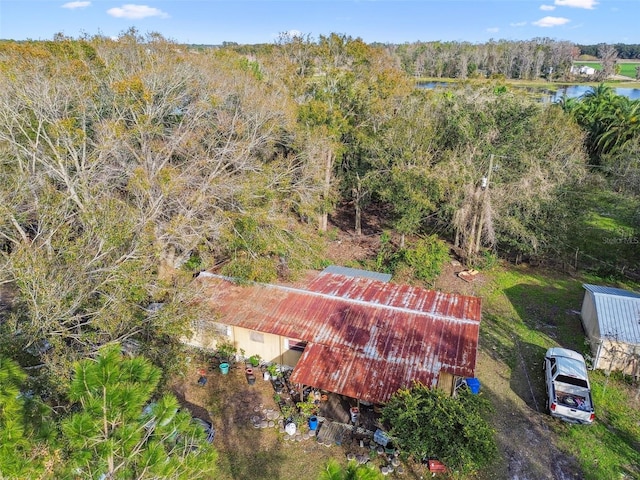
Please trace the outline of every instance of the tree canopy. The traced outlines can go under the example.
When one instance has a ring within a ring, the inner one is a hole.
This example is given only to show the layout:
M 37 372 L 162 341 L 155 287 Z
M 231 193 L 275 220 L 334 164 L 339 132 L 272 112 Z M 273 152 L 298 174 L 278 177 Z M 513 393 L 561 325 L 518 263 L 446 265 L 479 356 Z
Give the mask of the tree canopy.
M 119 344 L 103 347 L 96 359 L 86 359 L 77 363 L 74 377 L 69 390 L 69 398 L 80 409 L 62 422 L 62 439 L 68 450 L 68 460 L 64 466 L 67 476 L 79 475 L 86 478 L 97 478 L 101 475 L 116 479 L 151 479 L 155 478 L 178 479 L 210 479 L 215 471 L 216 451 L 204 439 L 204 432 L 191 422 L 191 415 L 181 410 L 177 399 L 170 394 L 154 399 L 161 372 L 142 357 L 124 358 Z
M 540 102 L 505 85 L 500 77 L 532 78 L 568 68 L 576 53 L 573 45 L 541 38 L 528 42 L 493 41 L 479 46 L 438 42 L 399 46 L 371 45 L 347 35 L 332 34 L 318 38 L 284 36 L 272 45 L 193 48 L 132 29 L 114 39 L 98 36 L 73 39 L 59 35 L 52 41 L 0 42 L 0 286 L 9 293 L 0 328 L 0 354 L 29 369 L 30 393 L 61 409 L 78 409 L 63 426 L 70 468 L 150 475 L 152 458 L 173 469 L 187 455 L 170 453 L 157 436 L 171 437 L 171 432 L 141 427 L 139 412 L 149 401 L 171 412 L 175 400 L 152 398 L 167 375 L 183 365 L 182 339 L 202 314 L 192 276 L 200 270 L 216 268 L 223 274 L 255 281 L 294 280 L 303 270 L 326 265 L 324 247 L 332 235 L 329 221 L 339 211 L 349 213 L 347 230 L 355 236 L 386 231 L 374 268 L 393 271 L 387 260 L 414 272 L 411 280 L 430 282 L 451 248 L 471 267 L 483 254 L 536 257 L 559 263 L 576 247 L 575 228 L 585 218 L 579 192 L 603 188 L 638 196 L 638 104 L 616 96 L 604 85 L 577 101 L 564 101 L 559 107 Z M 97 407 L 96 392 L 85 388 L 100 380 L 98 363 L 126 378 L 108 399 L 126 418 Z M 35 444 L 51 435 L 35 424 L 18 424 L 4 418 L 7 445 Z M 463 82 L 444 91 L 417 89 L 412 76 L 426 74 L 490 78 L 481 84 Z M 28 417 L 42 407 L 12 396 L 23 377 L 7 362 L 7 409 Z M 126 362 L 127 372 L 114 367 L 116 352 L 101 347 L 135 340 L 145 361 Z M 24 462 L 31 452 L 27 446 L 11 468 L 42 474 L 44 465 Z M 640 228 L 635 211 L 629 213 L 631 231 Z M 615 50 L 603 47 L 602 54 L 615 64 Z M 182 425 L 184 415 L 177 414 L 167 425 Z M 454 464 L 467 461 L 443 452 Z M 134 376 L 138 370 L 149 376 L 144 382 Z M 72 446 L 85 453 L 71 456 Z M 117 404 L 130 396 L 132 405 Z M 141 445 L 155 445 L 142 454 Z

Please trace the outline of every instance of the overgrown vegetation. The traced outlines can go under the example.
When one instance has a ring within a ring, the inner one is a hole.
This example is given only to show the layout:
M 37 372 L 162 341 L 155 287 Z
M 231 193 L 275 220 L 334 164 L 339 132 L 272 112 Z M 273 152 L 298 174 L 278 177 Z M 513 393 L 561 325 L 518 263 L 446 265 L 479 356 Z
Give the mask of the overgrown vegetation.
M 191 274 L 207 268 L 248 281 L 294 280 L 301 270 L 325 266 L 324 243 L 332 238 L 328 220 L 338 204 L 349 207 L 353 234 L 361 237 L 367 215 L 377 215 L 385 229 L 377 257 L 365 265 L 408 281 L 433 282 L 452 247 L 467 266 L 495 266 L 498 257 L 546 263 L 575 273 L 585 267 L 609 281 L 640 275 L 640 250 L 635 247 L 640 233 L 640 136 L 637 102 L 622 100 L 602 85 L 583 99 L 552 107 L 521 96 L 496 83 L 474 86 L 468 83 L 446 92 L 416 90 L 411 76 L 397 68 L 398 57 L 413 75 L 433 68 L 436 76 L 492 76 L 539 77 L 548 66 L 569 68 L 572 53 L 567 42 L 499 43 L 477 47 L 440 63 L 435 52 L 456 52 L 461 45 L 421 44 L 399 47 L 396 52 L 343 35 L 281 38 L 277 44 L 253 49 L 250 61 L 240 48 L 200 49 L 197 53 L 154 34 L 143 36 L 132 29 L 114 40 L 100 36 L 75 40 L 61 36 L 50 42 L 0 42 L 0 278 L 8 293 L 0 317 L 0 354 L 30 371 L 23 390 L 56 418 L 75 407 L 68 397 L 74 365 L 94 357 L 102 346 L 132 340 L 164 376 L 184 366 L 180 340 L 202 316 Z M 568 301 L 581 291 L 570 279 L 496 272 L 499 290 L 490 291 L 481 339 L 513 365 L 523 344 L 542 347 L 556 341 L 581 349 Z M 603 406 L 607 426 L 621 432 L 619 451 L 632 464 L 637 458 L 628 449 L 635 432 L 623 413 Z M 10 422 L 3 424 L 26 448 L 39 444 L 39 436 Z M 19 457 L 8 469 L 32 468 L 25 475 L 41 475 L 46 464 Z M 82 462 L 68 451 L 42 449 L 42 456 L 59 461 Z M 487 58 L 504 59 L 513 48 L 525 47 L 518 62 L 482 65 Z M 603 72 L 615 66 L 615 50 L 602 48 Z M 8 372 L 5 379 L 11 396 L 23 377 Z M 5 403 L 17 413 L 35 403 L 20 400 Z M 608 447 L 602 446 L 601 466 L 607 463 Z M 603 467 L 602 479 L 620 471 Z
M 369 465 L 360 465 L 353 461 L 349 462 L 347 466 L 343 466 L 333 459 L 328 462 L 318 478 L 318 480 L 380 480 L 385 477 L 373 467 Z
M 395 278 L 410 279 L 416 279 L 430 284 L 440 273 L 445 262 L 449 260 L 449 248 L 445 242 L 434 235 L 428 236 L 411 241 L 403 246 L 398 246 L 392 243 L 390 234 L 384 231 L 380 238 L 380 245 L 373 265 L 364 265 L 374 270 L 392 274 Z
M 460 477 L 473 473 L 492 462 L 497 453 L 497 447 L 492 429 L 485 419 L 490 404 L 480 395 L 474 395 L 467 389 L 459 389 L 457 396 L 451 396 L 439 389 L 417 384 L 410 389 L 404 389 L 397 392 L 383 409 L 382 418 L 391 426 L 390 433 L 402 451 L 418 460 L 436 458 L 444 462 L 450 470 Z
M 123 358 L 120 345 L 111 345 L 102 349 L 95 359 L 86 359 L 76 364 L 74 376 L 67 394 L 73 408 L 66 414 L 51 419 L 51 410 L 44 407 L 37 398 L 21 393 L 26 375 L 11 361 L 0 359 L 0 391 L 11 396 L 0 398 L 0 423 L 4 437 L 1 449 L 5 452 L 0 458 L 0 473 L 7 478 L 96 478 L 102 476 L 118 479 L 185 478 L 209 479 L 216 475 L 216 451 L 205 440 L 205 432 L 192 422 L 190 414 L 181 410 L 177 399 L 171 394 L 155 397 L 162 372 L 143 357 Z

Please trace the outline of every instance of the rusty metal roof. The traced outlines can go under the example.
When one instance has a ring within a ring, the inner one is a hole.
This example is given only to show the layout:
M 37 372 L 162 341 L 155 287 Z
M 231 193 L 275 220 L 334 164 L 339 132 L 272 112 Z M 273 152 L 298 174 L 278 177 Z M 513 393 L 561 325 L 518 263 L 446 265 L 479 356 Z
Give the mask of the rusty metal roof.
M 328 273 L 317 275 L 305 289 L 276 285 L 256 284 L 241 286 L 221 277 L 206 274 L 208 301 L 219 316 L 217 321 L 262 332 L 301 339 L 309 342 L 291 377 L 292 381 L 375 403 L 385 403 L 400 387 L 410 387 L 414 380 L 435 387 L 440 370 L 464 377 L 474 377 L 481 312 L 481 298 L 433 291 L 411 286 L 382 282 L 369 278 L 356 278 Z

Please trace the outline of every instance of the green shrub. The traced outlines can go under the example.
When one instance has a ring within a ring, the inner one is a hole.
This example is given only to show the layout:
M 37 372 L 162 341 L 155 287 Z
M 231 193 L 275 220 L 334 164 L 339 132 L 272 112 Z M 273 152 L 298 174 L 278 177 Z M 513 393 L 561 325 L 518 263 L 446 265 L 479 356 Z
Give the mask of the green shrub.
M 481 394 L 475 396 L 465 389 L 459 390 L 457 397 L 452 397 L 439 389 L 431 389 L 417 382 L 412 389 L 404 389 L 397 391 L 383 410 L 382 419 L 391 426 L 390 433 L 401 450 L 405 451 L 419 461 L 428 456 L 433 456 L 441 460 L 452 470 L 465 474 L 471 474 L 491 463 L 498 454 L 495 432 L 482 416 L 491 409 L 490 404 Z
M 431 235 L 422 239 L 418 240 L 412 248 L 408 248 L 401 251 L 401 261 L 414 269 L 416 278 L 428 282 L 432 282 L 441 272 L 443 265 L 449 258 L 449 250 L 447 244 L 435 235 Z
M 257 258 L 237 257 L 231 261 L 222 268 L 222 274 L 231 277 L 247 281 L 254 281 L 267 283 L 277 278 L 277 268 L 275 262 L 269 258 L 261 257 Z
M 202 260 L 198 254 L 194 252 L 189 258 L 182 266 L 183 269 L 189 272 L 193 272 L 200 269 L 202 265 Z

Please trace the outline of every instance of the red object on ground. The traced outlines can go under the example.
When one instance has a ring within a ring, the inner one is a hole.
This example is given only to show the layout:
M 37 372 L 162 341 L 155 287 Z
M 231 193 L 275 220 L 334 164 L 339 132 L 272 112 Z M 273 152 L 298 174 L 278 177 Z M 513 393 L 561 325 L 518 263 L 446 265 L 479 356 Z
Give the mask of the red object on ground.
M 202 368 L 198 370 L 198 374 L 202 376 L 206 375 L 207 372 L 206 369 Z
M 441 462 L 437 460 L 429 460 L 428 463 L 428 467 L 430 472 L 445 472 L 447 471 L 447 467 Z

